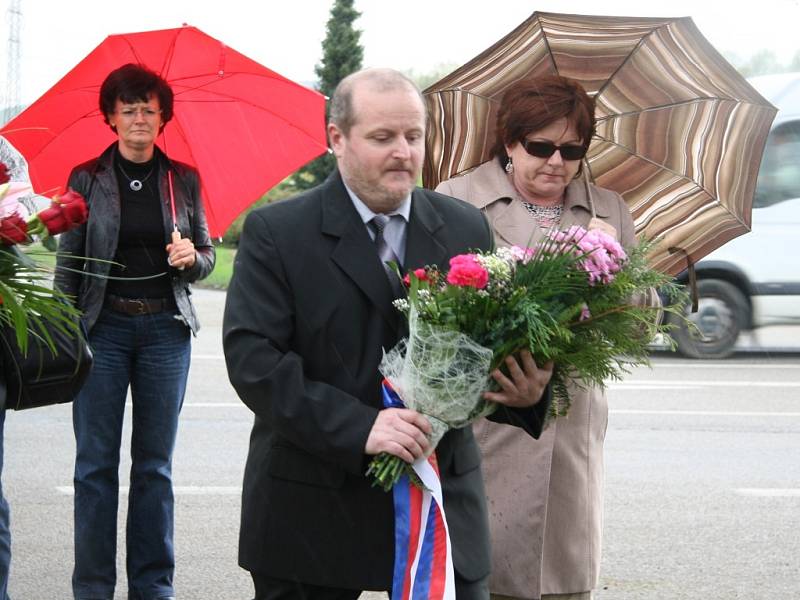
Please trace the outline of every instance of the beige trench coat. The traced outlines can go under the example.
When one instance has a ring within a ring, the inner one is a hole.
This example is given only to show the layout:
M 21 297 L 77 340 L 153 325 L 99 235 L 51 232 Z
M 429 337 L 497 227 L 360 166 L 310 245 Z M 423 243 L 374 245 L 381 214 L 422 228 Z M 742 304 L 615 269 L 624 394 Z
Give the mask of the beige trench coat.
M 603 513 L 603 445 L 608 421 L 608 406 L 604 392 L 597 388 L 581 389 L 574 381 L 570 386 L 571 408 L 567 416 L 553 420 L 537 441 L 514 428 L 482 420 L 473 427 L 482 453 L 492 541 L 492 570 L 489 587 L 493 593 L 528 599 L 537 599 L 543 594 L 562 594 L 588 591 L 596 587 L 599 575 Z M 542 233 L 497 161 L 493 159 L 467 174 L 441 183 L 436 191 L 462 199 L 483 210 L 494 230 L 497 245 L 533 245 L 542 238 Z M 622 198 L 614 192 L 592 186 L 592 198 L 596 216 L 614 226 L 623 245 L 628 246 L 635 242 L 633 219 Z M 586 227 L 592 217 L 585 184 L 574 180 L 567 188 L 561 229 L 577 224 Z

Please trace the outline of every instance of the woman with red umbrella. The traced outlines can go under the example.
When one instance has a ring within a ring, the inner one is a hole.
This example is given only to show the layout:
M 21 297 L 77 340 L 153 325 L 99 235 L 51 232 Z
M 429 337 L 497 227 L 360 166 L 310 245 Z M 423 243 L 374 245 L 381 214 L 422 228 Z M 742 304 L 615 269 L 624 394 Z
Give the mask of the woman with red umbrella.
M 190 358 L 190 334 L 200 327 L 190 297 L 190 283 L 209 275 L 216 261 L 201 200 L 198 173 L 190 166 L 171 160 L 154 144 L 157 136 L 173 116 L 173 91 L 157 73 L 129 63 L 111 72 L 100 87 L 100 108 L 105 120 L 119 139 L 98 157 L 73 169 L 67 185 L 84 196 L 90 209 L 88 223 L 61 236 L 55 285 L 74 297 L 87 329 L 94 356 L 94 367 L 72 410 L 76 440 L 75 487 L 75 560 L 72 583 L 75 599 L 112 599 L 115 585 L 119 457 L 126 396 L 130 386 L 132 401 L 131 468 L 126 537 L 129 598 L 140 600 L 173 599 L 174 552 L 173 547 L 174 507 L 171 470 L 178 418 L 185 391 Z

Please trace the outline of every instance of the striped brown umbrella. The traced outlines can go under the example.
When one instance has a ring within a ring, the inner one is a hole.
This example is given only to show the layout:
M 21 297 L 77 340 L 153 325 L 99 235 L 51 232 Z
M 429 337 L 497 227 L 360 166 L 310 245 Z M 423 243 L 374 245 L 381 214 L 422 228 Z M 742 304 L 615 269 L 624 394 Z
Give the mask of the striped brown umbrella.
M 549 74 L 559 74 L 579 81 L 596 100 L 597 131 L 584 163 L 584 176 L 597 185 L 617 191 L 624 197 L 634 216 L 638 233 L 659 241 L 650 260 L 655 267 L 674 275 L 731 239 L 750 230 L 752 198 L 763 148 L 775 111 L 703 37 L 690 18 L 648 18 L 569 15 L 536 12 L 520 26 L 473 59 L 423 92 L 431 115 L 423 177 L 427 188 L 487 161 L 494 141 L 496 113 L 503 93 L 514 81 Z

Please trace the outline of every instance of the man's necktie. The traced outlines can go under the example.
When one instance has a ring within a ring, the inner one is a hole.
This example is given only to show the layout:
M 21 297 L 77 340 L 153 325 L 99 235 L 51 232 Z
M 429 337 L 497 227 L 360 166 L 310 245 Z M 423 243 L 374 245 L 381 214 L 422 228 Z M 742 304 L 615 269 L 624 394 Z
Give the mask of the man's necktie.
M 378 255 L 385 270 L 395 297 L 399 298 L 405 295 L 402 283 L 398 275 L 386 262 L 393 261 L 400 267 L 401 262 L 391 247 L 387 242 L 384 236 L 384 231 L 392 217 L 382 214 L 376 214 L 370 222 L 375 235 L 375 243 Z

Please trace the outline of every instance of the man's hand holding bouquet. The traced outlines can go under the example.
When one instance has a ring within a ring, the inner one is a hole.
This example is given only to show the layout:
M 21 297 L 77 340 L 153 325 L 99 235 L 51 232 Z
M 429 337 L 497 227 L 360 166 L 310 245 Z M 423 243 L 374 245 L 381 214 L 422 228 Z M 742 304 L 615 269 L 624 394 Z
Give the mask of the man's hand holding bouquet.
M 574 378 L 588 386 L 603 386 L 608 379 L 619 379 L 630 367 L 649 363 L 647 346 L 655 334 L 667 329 L 658 322 L 661 308 L 637 300 L 660 287 L 674 297 L 680 294 L 669 276 L 650 269 L 645 261 L 649 245 L 644 242 L 626 252 L 609 232 L 573 227 L 566 231 L 549 231 L 544 242 L 529 248 L 512 247 L 452 257 L 447 273 L 432 265 L 407 274 L 408 298 L 395 301 L 396 307 L 408 316 L 409 337 L 385 355 L 380 368 L 385 378 L 384 394 L 397 394 L 404 406 L 424 414 L 432 425 L 429 449 L 433 450 L 447 429 L 464 427 L 495 410 L 498 404 L 488 399 L 499 390 L 498 378 L 490 375 L 498 369 L 504 371 L 506 358 L 528 350 L 538 364 L 553 364 L 551 416 L 566 414 L 569 408 L 567 381 Z M 403 473 L 414 479 L 411 465 L 396 456 L 383 453 L 373 458 L 368 471 L 379 485 L 389 491 Z

